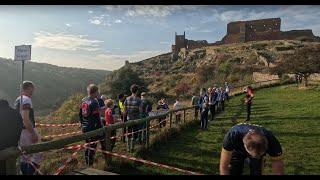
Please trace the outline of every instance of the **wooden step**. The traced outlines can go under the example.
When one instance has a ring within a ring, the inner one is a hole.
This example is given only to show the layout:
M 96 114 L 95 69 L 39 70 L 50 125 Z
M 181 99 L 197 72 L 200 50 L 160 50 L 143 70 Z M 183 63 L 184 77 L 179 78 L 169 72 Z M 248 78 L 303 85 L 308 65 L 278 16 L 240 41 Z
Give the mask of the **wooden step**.
M 118 174 L 106 171 L 104 171 L 92 168 L 87 168 L 80 170 L 76 170 L 72 171 L 69 175 L 118 175 Z

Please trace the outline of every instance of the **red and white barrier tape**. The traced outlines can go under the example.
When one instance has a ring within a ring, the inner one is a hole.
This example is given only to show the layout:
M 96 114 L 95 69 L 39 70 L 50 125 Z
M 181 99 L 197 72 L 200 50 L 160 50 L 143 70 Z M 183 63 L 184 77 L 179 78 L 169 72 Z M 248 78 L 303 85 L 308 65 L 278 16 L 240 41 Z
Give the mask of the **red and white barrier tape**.
M 27 163 L 29 163 L 35 170 L 36 171 L 37 171 L 39 175 L 43 175 L 43 174 L 38 167 L 36 167 L 33 163 L 30 158 L 30 156 L 27 156 L 25 151 L 22 151 L 21 147 L 19 145 L 18 148 L 20 151 L 22 155 L 27 161 Z
M 65 134 L 51 135 L 43 136 L 43 138 L 49 138 L 60 137 L 70 135 L 78 134 L 82 132 L 83 131 L 78 131 L 74 132 L 66 133 Z
M 118 157 L 125 159 L 126 159 L 143 163 L 149 165 L 151 165 L 164 168 L 171 170 L 173 170 L 184 173 L 184 174 L 195 175 L 203 175 L 203 174 L 186 170 L 175 167 L 170 166 L 146 160 L 133 157 L 130 157 L 126 155 L 115 153 L 109 151 L 105 151 L 98 149 L 97 150 L 97 151 L 102 153 Z M 86 146 L 86 148 L 91 150 L 95 150 L 96 149 L 92 148 Z
M 75 159 L 78 153 L 82 148 L 83 147 L 78 147 L 74 153 L 64 162 L 62 166 L 58 168 L 58 169 L 54 175 L 60 175 L 65 169 L 70 162 L 74 159 Z
M 80 123 L 66 124 L 48 124 L 40 123 L 36 123 L 36 127 L 60 127 L 75 126 L 80 126 Z

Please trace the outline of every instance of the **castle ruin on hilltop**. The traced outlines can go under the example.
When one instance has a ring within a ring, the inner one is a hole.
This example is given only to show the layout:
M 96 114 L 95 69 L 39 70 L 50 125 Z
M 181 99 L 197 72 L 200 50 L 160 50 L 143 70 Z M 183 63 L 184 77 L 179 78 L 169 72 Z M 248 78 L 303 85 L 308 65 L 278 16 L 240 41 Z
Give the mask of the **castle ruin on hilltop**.
M 183 47 L 187 50 L 190 50 L 207 46 L 227 44 L 236 43 L 242 43 L 252 41 L 275 40 L 293 40 L 299 37 L 307 37 L 313 39 L 319 39 L 319 37 L 314 36 L 313 32 L 309 29 L 301 30 L 281 31 L 281 18 L 270 18 L 268 19 L 263 19 L 247 21 L 239 21 L 231 22 L 227 24 L 227 34 L 223 37 L 221 41 L 218 41 L 214 43 L 209 43 L 205 40 L 196 41 L 192 40 L 185 39 L 185 31 L 183 35 L 178 35 L 175 32 L 175 43 L 172 47 L 172 52 L 177 55 Z

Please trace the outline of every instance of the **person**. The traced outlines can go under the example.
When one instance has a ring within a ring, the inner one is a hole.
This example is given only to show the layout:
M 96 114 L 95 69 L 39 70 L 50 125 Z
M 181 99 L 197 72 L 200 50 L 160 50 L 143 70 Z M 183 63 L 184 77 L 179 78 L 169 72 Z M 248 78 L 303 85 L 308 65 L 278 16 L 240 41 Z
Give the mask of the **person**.
M 147 93 L 146 92 L 142 92 L 141 95 L 141 107 L 142 111 L 140 115 L 141 118 L 145 118 L 149 116 L 149 114 L 152 110 L 152 103 L 148 100 L 147 95 Z M 141 143 L 146 141 L 146 123 L 145 123 L 141 124 L 140 130 L 141 128 L 143 131 L 139 133 L 139 142 Z
M 227 93 L 222 87 L 220 88 L 221 94 L 221 111 L 224 111 L 225 109 L 225 101 L 227 98 Z
M 35 85 L 33 82 L 29 81 L 24 81 L 22 85 L 22 110 L 20 109 L 21 97 L 20 95 L 16 100 L 15 99 L 14 106 L 17 112 L 20 112 L 23 120 L 23 129 L 21 133 L 19 144 L 20 147 L 27 146 L 29 146 L 36 143 L 39 143 L 41 138 L 36 128 L 35 127 L 35 118 L 33 106 L 32 101 L 32 96 L 35 90 Z M 32 175 L 36 174 L 36 169 L 34 168 L 39 168 L 40 166 L 41 156 L 43 156 L 39 153 L 34 153 L 36 154 L 31 154 L 24 156 L 23 155 L 20 159 L 20 168 L 23 175 Z
M 228 83 L 226 81 L 225 84 L 225 88 L 224 86 L 225 90 L 225 98 L 228 102 L 229 101 L 230 89 L 230 87 Z
M 207 129 L 208 120 L 209 104 L 209 100 L 208 96 L 205 92 L 207 91 L 205 90 L 207 89 L 203 88 L 202 93 L 202 95 L 200 99 L 201 105 L 201 129 L 203 130 Z
M 125 115 L 126 116 L 128 121 L 135 120 L 140 118 L 140 113 L 142 112 L 141 105 L 141 99 L 137 96 L 139 87 L 135 84 L 132 84 L 130 88 L 131 94 L 132 92 L 131 96 L 127 97 L 124 103 L 124 107 Z M 138 136 L 137 133 L 132 134 L 134 135 L 131 134 L 126 137 L 128 137 L 127 141 L 129 149 L 128 147 L 128 150 L 131 153 L 134 147 L 134 141 L 138 140 Z M 128 133 L 132 133 L 137 131 L 139 129 L 139 125 L 134 125 L 130 127 L 128 127 Z
M 251 110 L 252 102 L 252 101 L 254 97 L 253 92 L 253 88 L 251 86 L 247 86 L 244 91 L 246 92 L 245 101 L 245 102 L 247 109 L 247 117 L 246 121 L 250 121 Z
M 264 162 L 264 158 L 267 153 L 269 155 L 272 162 L 272 168 L 274 173 L 280 175 L 284 174 L 284 165 L 282 159 L 282 149 L 280 144 L 276 137 L 272 133 L 261 126 L 245 123 L 240 123 L 240 124 L 233 126 L 227 133 L 224 138 L 220 161 L 220 175 L 242 175 L 245 161 L 249 162 L 250 172 L 251 175 L 261 175 L 263 170 Z
M 80 108 L 79 116 L 82 128 L 82 132 L 84 133 L 92 131 L 103 127 L 102 122 L 101 124 L 100 112 L 99 103 L 97 99 L 99 95 L 99 88 L 94 84 L 90 84 L 87 88 L 87 97 L 83 98 L 81 103 Z M 97 143 L 91 143 L 99 140 L 101 145 L 101 150 L 106 150 L 106 144 L 105 146 L 104 136 L 97 136 L 90 138 L 86 139 L 86 143 L 90 143 L 89 147 L 95 149 L 96 149 L 97 145 Z M 86 149 L 85 152 L 85 157 L 86 165 L 91 166 L 92 166 L 94 161 L 95 151 L 91 149 Z
M 222 96 L 221 87 L 217 88 L 216 89 L 216 95 L 217 93 L 216 97 L 217 95 L 216 99 L 217 103 L 216 102 L 217 106 L 217 111 L 219 111 L 220 113 L 221 109 L 221 104 Z
M 115 120 L 113 114 L 113 109 L 112 111 L 114 104 L 114 103 L 112 99 L 106 99 L 104 103 L 106 104 L 105 115 L 104 114 L 105 120 L 105 125 L 107 126 L 111 125 L 115 123 Z M 112 151 L 115 145 L 116 140 L 117 139 L 113 138 L 111 140 L 111 151 Z M 111 133 L 111 137 L 117 136 L 116 135 L 116 130 L 112 130 Z
M 118 104 L 119 110 L 120 120 L 121 118 L 122 122 L 126 122 L 127 120 L 127 118 L 123 115 L 125 115 L 124 108 L 124 102 L 126 98 L 126 96 L 122 93 L 118 95 Z M 126 128 L 123 128 L 122 133 L 123 137 L 122 135 L 122 140 L 124 144 L 125 142 L 125 133 L 127 132 L 126 129 L 128 128 L 124 127 Z
M 183 105 L 180 103 L 179 98 L 176 98 L 176 102 L 174 104 L 173 109 L 175 110 L 183 108 Z M 180 124 L 181 120 L 182 111 L 177 111 L 179 112 L 175 112 L 176 118 L 177 125 L 178 124 Z
M 157 110 L 161 112 L 165 112 L 169 110 L 169 107 L 165 101 L 165 99 L 163 98 L 159 101 L 158 102 Z M 164 118 L 159 118 L 159 123 L 160 123 L 159 127 L 161 128 L 166 126 L 166 117 L 162 117 Z
M 0 139 L 0 151 L 10 147 L 17 147 L 23 127 L 23 120 L 20 113 L 10 107 L 8 101 L 3 99 L 0 99 L 0 130 L 1 134 Z M 0 175 L 7 175 L 6 170 L 7 166 L 6 161 L 2 160 L 0 162 Z
M 106 108 L 105 104 L 105 100 L 103 100 L 107 97 L 103 95 L 100 95 L 100 91 L 99 94 L 97 98 L 98 103 L 99 107 L 100 118 L 102 126 L 105 126 L 105 121 L 104 117 Z
M 209 105 L 209 110 L 211 114 L 211 121 L 213 121 L 215 114 L 216 110 L 215 112 L 216 107 L 214 106 L 216 106 L 217 94 L 215 91 L 215 88 L 208 88 L 208 93 L 209 103 L 208 101 Z
M 200 106 L 199 103 L 199 96 L 196 96 L 196 94 L 194 91 L 193 93 L 192 96 L 193 94 L 191 101 L 191 106 L 195 106 L 195 119 L 198 119 L 198 115 L 200 107 L 198 106 Z

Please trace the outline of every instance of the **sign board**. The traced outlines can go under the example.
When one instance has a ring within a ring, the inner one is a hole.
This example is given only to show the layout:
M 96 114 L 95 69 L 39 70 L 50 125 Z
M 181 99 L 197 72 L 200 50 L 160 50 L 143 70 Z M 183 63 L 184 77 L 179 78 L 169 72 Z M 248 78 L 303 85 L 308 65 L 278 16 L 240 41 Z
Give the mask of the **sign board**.
M 15 46 L 15 55 L 14 60 L 17 61 L 24 61 L 31 60 L 31 45 L 23 45 L 19 46 Z

